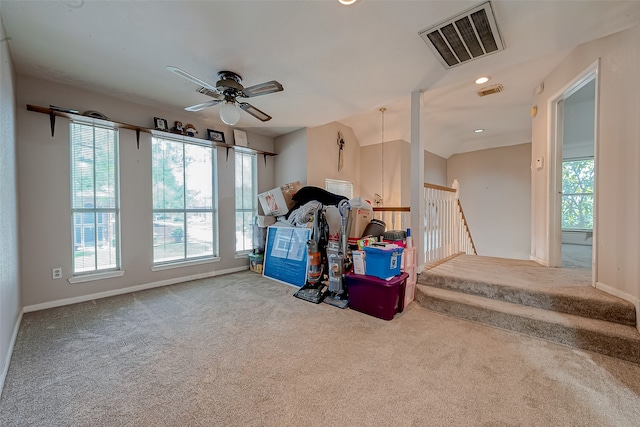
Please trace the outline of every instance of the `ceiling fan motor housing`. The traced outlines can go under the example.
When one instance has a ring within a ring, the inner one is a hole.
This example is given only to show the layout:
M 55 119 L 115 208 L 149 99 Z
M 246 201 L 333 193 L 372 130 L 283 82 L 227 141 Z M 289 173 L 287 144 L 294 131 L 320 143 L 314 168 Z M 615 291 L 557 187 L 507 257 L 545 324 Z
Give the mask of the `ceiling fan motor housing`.
M 232 96 L 244 90 L 244 88 L 241 83 L 241 76 L 236 73 L 229 71 L 221 71 L 217 74 L 219 79 L 216 84 L 216 88 L 227 96 Z

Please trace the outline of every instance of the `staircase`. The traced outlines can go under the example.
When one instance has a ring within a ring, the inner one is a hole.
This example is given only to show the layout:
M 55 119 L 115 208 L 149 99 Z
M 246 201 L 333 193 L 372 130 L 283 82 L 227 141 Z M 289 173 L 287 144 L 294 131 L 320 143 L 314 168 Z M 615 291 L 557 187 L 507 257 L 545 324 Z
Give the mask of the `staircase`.
M 636 327 L 635 305 L 591 287 L 590 270 L 545 268 L 534 262 L 468 255 L 462 254 L 418 275 L 415 298 L 416 302 L 426 308 L 460 318 L 510 330 L 576 348 L 599 353 L 640 364 L 640 333 Z

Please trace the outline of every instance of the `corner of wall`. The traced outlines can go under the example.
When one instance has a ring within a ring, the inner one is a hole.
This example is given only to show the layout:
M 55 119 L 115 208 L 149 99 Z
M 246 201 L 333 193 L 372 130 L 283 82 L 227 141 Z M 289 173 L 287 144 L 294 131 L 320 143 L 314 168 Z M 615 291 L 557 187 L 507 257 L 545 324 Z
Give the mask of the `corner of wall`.
M 23 311 L 19 311 L 19 315 L 13 328 L 13 331 L 4 360 L 2 360 L 2 369 L 0 373 L 0 395 L 1 397 L 4 386 L 10 363 L 12 356 L 13 351 L 22 319 L 23 315 Z
M 1 42 L 0 48 L 0 91 L 3 95 L 0 99 L 0 183 L 0 236 L 0 251 L 2 255 L 0 259 L 0 394 L 3 388 L 17 334 L 22 319 L 19 262 L 18 226 L 17 165 L 16 150 L 17 146 L 15 86 L 16 77 L 10 50 L 7 43 Z M 8 38 L 0 15 L 0 36 L 4 42 Z

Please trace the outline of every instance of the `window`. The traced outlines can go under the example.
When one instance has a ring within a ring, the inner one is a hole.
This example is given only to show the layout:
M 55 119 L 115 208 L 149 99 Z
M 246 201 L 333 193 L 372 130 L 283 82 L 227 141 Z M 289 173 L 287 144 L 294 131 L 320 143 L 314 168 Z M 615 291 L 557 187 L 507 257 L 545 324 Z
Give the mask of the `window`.
M 71 189 L 73 244 L 73 275 L 120 269 L 120 251 L 118 175 L 118 135 L 116 129 L 75 122 L 71 122 Z
M 236 252 L 246 252 L 253 249 L 253 226 L 254 218 L 257 214 L 257 163 L 256 154 L 243 152 L 235 150 L 235 188 L 236 234 Z
M 177 262 L 205 258 L 217 257 L 217 216 L 214 179 L 215 149 L 209 144 L 203 145 L 156 137 L 152 138 L 152 181 L 153 215 L 153 263 Z
M 594 158 L 587 158 L 585 159 L 576 159 L 563 161 L 562 180 L 562 228 L 573 230 L 593 230 L 593 202 L 594 180 Z
M 349 199 L 353 199 L 353 184 L 349 181 L 329 179 L 325 179 L 325 189 L 330 192 L 339 195 L 346 197 Z

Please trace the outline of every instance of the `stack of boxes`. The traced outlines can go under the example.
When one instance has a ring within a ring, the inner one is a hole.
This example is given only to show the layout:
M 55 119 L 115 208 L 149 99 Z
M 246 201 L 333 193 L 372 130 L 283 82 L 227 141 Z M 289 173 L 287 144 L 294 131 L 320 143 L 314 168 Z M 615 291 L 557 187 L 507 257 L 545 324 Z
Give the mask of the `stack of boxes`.
M 263 273 L 264 254 L 268 227 L 276 222 L 276 217 L 287 214 L 291 208 L 296 204 L 292 197 L 301 187 L 299 180 L 273 189 L 258 195 L 258 198 L 263 215 L 256 217 L 256 222 L 253 226 L 253 252 L 248 255 L 249 261 L 249 267 L 251 271 L 261 274 Z

